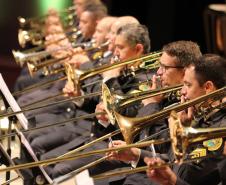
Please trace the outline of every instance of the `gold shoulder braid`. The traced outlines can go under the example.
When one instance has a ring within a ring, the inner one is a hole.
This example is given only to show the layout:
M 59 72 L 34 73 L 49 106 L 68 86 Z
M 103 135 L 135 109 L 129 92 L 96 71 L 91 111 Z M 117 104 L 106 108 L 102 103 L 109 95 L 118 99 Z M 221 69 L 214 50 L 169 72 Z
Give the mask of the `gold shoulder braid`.
M 207 150 L 204 148 L 197 148 L 194 150 L 189 154 L 191 159 L 203 157 L 207 156 Z

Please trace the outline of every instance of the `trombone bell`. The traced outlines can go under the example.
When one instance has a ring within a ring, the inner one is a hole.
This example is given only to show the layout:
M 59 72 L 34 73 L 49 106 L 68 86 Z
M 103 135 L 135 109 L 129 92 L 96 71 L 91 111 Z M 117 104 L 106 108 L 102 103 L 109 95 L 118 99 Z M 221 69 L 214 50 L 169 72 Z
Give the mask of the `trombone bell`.
M 226 127 L 214 128 L 199 128 L 185 127 L 182 125 L 180 120 L 178 116 L 175 111 L 172 111 L 169 120 L 170 135 L 172 143 L 172 147 L 177 162 L 181 164 L 184 160 L 186 155 L 187 149 L 190 144 L 198 142 L 201 142 L 212 139 L 226 137 Z

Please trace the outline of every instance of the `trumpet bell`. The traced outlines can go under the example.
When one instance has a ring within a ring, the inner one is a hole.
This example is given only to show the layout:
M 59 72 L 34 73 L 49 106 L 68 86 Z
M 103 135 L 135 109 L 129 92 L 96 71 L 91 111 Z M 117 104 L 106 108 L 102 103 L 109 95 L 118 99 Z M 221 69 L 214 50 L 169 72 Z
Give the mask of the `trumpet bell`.
M 169 120 L 170 135 L 172 146 L 176 161 L 177 162 L 181 164 L 185 159 L 188 147 L 191 144 L 199 142 L 203 142 L 203 145 L 212 139 L 219 139 L 223 137 L 226 137 L 226 127 L 214 128 L 200 128 L 184 127 L 175 111 L 172 111 Z
M 31 41 L 31 39 L 29 35 L 28 31 L 27 31 L 20 29 L 19 28 L 18 35 L 18 40 L 21 47 L 24 48 L 25 47 L 27 42 Z
M 18 21 L 21 27 L 24 27 L 26 24 L 26 19 L 20 16 L 18 17 Z
M 26 44 L 30 42 L 31 44 L 36 45 L 41 45 L 43 42 L 43 35 L 42 37 L 41 33 L 35 32 L 31 30 L 32 31 L 28 31 L 20 29 L 19 28 L 18 35 L 18 41 L 21 47 L 24 48 L 25 48 Z
M 12 53 L 17 64 L 18 64 L 22 67 L 26 61 L 26 59 L 25 54 L 19 51 L 12 50 Z
M 171 144 L 175 158 L 177 162 L 182 163 L 186 152 L 186 148 L 188 147 L 188 141 L 185 136 L 184 138 L 183 135 L 184 131 L 179 118 L 176 112 L 174 111 L 172 111 L 170 116 L 169 119 L 169 126 L 170 132 Z
M 35 72 L 37 72 L 37 69 L 34 64 L 33 64 L 29 62 L 27 62 L 27 65 L 30 76 L 33 77 Z
M 105 109 L 105 110 L 107 113 L 109 120 L 112 124 L 115 124 L 115 118 L 113 113 L 113 109 L 114 101 L 112 96 L 110 90 L 104 82 L 102 85 L 102 94 L 103 102 Z

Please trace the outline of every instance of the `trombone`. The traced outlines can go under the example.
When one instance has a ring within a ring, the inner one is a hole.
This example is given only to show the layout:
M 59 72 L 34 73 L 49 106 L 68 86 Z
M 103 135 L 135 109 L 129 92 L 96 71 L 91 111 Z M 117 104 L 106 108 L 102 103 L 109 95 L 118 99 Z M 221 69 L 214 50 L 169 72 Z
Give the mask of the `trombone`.
M 135 97 L 137 97 L 138 99 L 137 100 L 139 100 L 151 97 L 164 93 L 169 93 L 180 89 L 182 85 L 178 85 L 178 86 L 160 89 L 156 90 L 152 90 L 146 91 L 143 93 L 140 92 L 131 94 L 130 96 L 126 96 L 120 95 L 115 94 L 112 96 L 119 105 L 116 106 L 119 107 L 120 107 L 120 102 L 123 107 L 132 103 L 132 101 L 128 101 L 125 100 L 127 99 L 129 100 L 130 98 Z M 0 118 L 7 117 L 22 113 L 38 109 L 63 103 L 74 101 L 81 99 L 88 98 L 86 97 L 98 96 L 102 94 L 102 93 L 103 92 L 100 91 L 96 92 L 85 95 L 74 97 L 73 98 L 71 97 L 67 99 L 54 102 L 35 107 L 25 108 L 23 110 L 15 112 L 9 112 L 5 114 L 0 115 Z M 102 90 L 106 92 L 107 86 L 103 85 L 104 89 Z M 133 101 L 137 101 L 136 100 L 135 98 L 134 99 Z M 119 97 L 120 101 L 117 100 Z M 106 96 L 105 94 L 102 96 Z M 121 100 L 124 99 L 124 101 Z M 105 97 L 104 99 L 106 99 Z
M 133 141 L 133 139 L 138 131 L 139 131 L 147 126 L 150 126 L 150 123 L 143 124 L 139 126 L 138 123 L 139 119 L 144 120 L 148 119 L 151 124 L 155 124 L 153 123 L 156 119 L 162 119 L 170 115 L 171 118 L 174 113 L 175 115 L 175 111 L 179 111 L 196 104 L 202 102 L 206 99 L 213 98 L 218 98 L 225 94 L 225 88 L 223 88 L 218 91 L 216 91 L 208 95 L 203 96 L 189 102 L 174 106 L 165 110 L 160 111 L 159 113 L 155 113 L 150 116 L 146 116 L 143 118 L 129 118 L 124 117 L 124 119 L 117 120 L 118 118 L 119 117 L 114 117 L 118 122 L 119 127 L 121 131 L 125 141 Z M 181 142 L 175 142 L 175 138 L 177 137 L 177 132 L 175 131 L 174 124 L 170 124 L 173 126 L 169 126 L 171 139 L 173 150 L 177 160 L 181 159 L 181 155 L 178 155 L 178 149 L 181 145 L 180 146 Z M 76 170 L 75 171 L 68 174 L 66 174 L 65 178 L 63 176 L 63 180 L 66 178 L 71 177 L 71 176 L 95 165 L 105 160 L 107 157 L 105 156 L 96 161 L 93 162 Z M 108 173 L 95 176 L 95 178 L 99 179 L 100 178 L 104 178 L 119 175 L 119 173 L 117 172 L 112 172 Z M 147 167 L 143 167 L 136 169 L 131 171 L 131 170 L 120 171 L 120 174 L 136 173 L 147 169 Z M 214 107 L 208 110 L 210 111 L 221 108 L 225 108 L 225 103 L 223 103 L 218 106 Z M 134 130 L 134 134 L 133 136 L 130 132 L 129 134 L 130 129 L 126 134 L 125 130 L 131 125 L 132 125 Z M 226 136 L 226 127 L 225 130 L 221 132 L 221 128 L 217 128 L 216 130 L 210 130 L 212 131 L 216 131 L 219 133 L 217 134 L 222 134 Z M 202 139 L 204 140 L 209 139 L 207 138 L 211 136 L 210 135 L 206 135 L 205 129 L 204 128 L 204 133 L 202 133 L 204 137 Z M 70 155 L 68 154 L 72 155 L 80 149 L 76 150 L 75 148 L 75 150 L 63 155 L 63 156 Z M 133 119 L 137 119 L 137 123 L 135 125 Z M 116 114 L 120 115 L 117 112 L 113 111 L 114 112 L 110 114 Z M 62 178 L 58 178 L 60 179 L 56 179 L 57 182 L 59 180 L 62 181 Z M 172 129 L 176 134 L 172 135 Z M 216 132 L 214 132 L 214 137 L 216 137 Z M 192 142 L 196 141 L 193 138 Z M 84 145 L 83 149 L 87 147 L 85 146 Z M 90 146 L 89 143 L 86 145 Z M 174 144 L 177 143 L 177 145 Z M 156 95 L 158 94 L 157 92 Z M 131 120 L 126 120 L 129 119 Z
M 98 179 L 110 178 L 110 177 L 128 174 L 132 174 L 145 171 L 150 168 L 154 169 L 163 167 L 170 166 L 176 163 L 182 164 L 183 163 L 188 163 L 195 162 L 198 160 L 206 159 L 207 157 L 208 156 L 190 159 L 185 160 L 186 152 L 187 147 L 191 144 L 208 140 L 218 138 L 226 137 L 226 127 L 214 128 L 200 128 L 184 127 L 181 123 L 175 111 L 172 111 L 170 115 L 169 122 L 170 138 L 171 144 L 175 158 L 175 161 L 161 164 L 158 164 L 150 166 L 144 166 L 133 169 L 128 169 L 117 171 L 112 171 L 92 176 L 92 178 L 97 180 Z M 222 108 L 222 106 L 225 107 L 225 103 L 220 104 L 220 105 L 213 108 L 214 109 Z M 73 173 L 74 176 L 77 173 Z
M 103 154 L 108 152 L 119 151 L 124 150 L 129 148 L 134 147 L 140 148 L 148 146 L 152 144 L 160 144 L 171 141 L 169 140 L 160 139 L 158 140 L 153 140 L 147 141 L 137 144 L 129 144 L 125 146 L 117 147 L 113 148 L 103 149 L 92 151 L 85 153 L 80 153 L 75 155 L 65 156 L 61 158 L 55 159 L 57 158 L 53 158 L 45 160 L 34 162 L 17 165 L 4 168 L 2 168 L 0 169 L 0 173 L 3 172 L 5 172 L 13 170 L 18 170 L 35 167 L 42 165 L 48 165 L 53 164 L 58 162 L 62 162 L 66 160 L 70 160 L 83 158 L 98 154 Z
M 170 115 L 171 111 L 180 111 L 192 106 L 200 103 L 208 99 L 218 99 L 224 97 L 226 94 L 226 90 L 225 92 L 226 86 L 222 88 L 208 94 L 194 99 L 176 106 L 171 107 L 158 112 L 148 116 L 146 116 L 139 118 L 131 118 L 124 116 L 120 115 L 118 112 L 114 111 L 114 116 L 121 130 L 123 136 L 126 143 L 132 143 L 132 142 L 137 134 L 143 129 L 155 123 L 153 122 L 164 118 L 165 118 Z
M 109 70 L 114 69 L 121 66 L 134 63 L 140 60 L 143 62 L 140 67 L 141 70 L 142 68 L 142 64 L 146 63 L 147 62 L 154 62 L 154 63 L 152 63 L 148 65 L 148 69 L 154 69 L 158 67 L 159 66 L 159 62 L 155 60 L 157 60 L 160 57 L 161 53 L 162 52 L 154 52 L 140 58 L 135 59 L 131 60 L 121 61 L 123 62 L 117 62 L 113 64 L 109 64 L 89 70 L 83 72 L 78 70 L 73 72 L 72 68 L 68 65 L 67 65 L 71 72 L 69 73 L 72 74 L 68 77 L 71 79 L 74 79 L 75 85 L 76 87 L 80 85 L 79 83 L 79 79 L 78 79 L 81 75 L 81 81 L 93 76 L 97 74 L 103 73 L 105 71 Z M 29 87 L 24 90 L 14 93 L 14 95 L 19 95 L 31 90 L 32 90 L 38 86 L 34 85 L 30 87 Z M 54 80 L 46 83 L 44 81 L 43 85 L 50 84 L 55 82 L 58 81 L 58 80 Z M 78 74 L 76 74 L 76 72 L 80 73 L 80 75 Z M 59 80 L 60 80 L 63 78 L 66 79 L 63 77 L 61 78 Z M 31 67 L 34 68 L 36 67 Z M 41 85 L 43 84 L 38 84 Z M 77 82 L 77 86 L 76 84 Z
M 98 154 L 101 154 L 114 151 L 118 151 L 127 149 L 133 147 L 139 147 L 139 148 L 148 146 L 152 144 L 160 144 L 171 141 L 171 139 L 167 140 L 163 139 L 158 139 L 160 140 L 152 140 L 136 144 L 129 144 L 125 146 L 99 150 L 87 152 L 87 153 L 74 154 L 60 158 L 56 159 L 54 158 L 46 160 L 18 165 L 0 169 L 0 172 L 3 172 L 13 170 L 29 168 L 41 165 L 47 165 L 67 160 L 77 159 L 86 157 Z M 208 99 L 218 99 L 224 96 L 225 96 L 225 87 L 222 88 L 217 90 L 209 94 L 200 97 L 195 99 L 188 102 L 186 102 L 180 105 L 174 106 L 173 109 L 171 108 L 164 110 L 154 114 L 153 115 L 152 117 L 145 117 L 140 119 L 140 121 L 146 121 L 144 122 L 151 121 L 155 121 L 156 119 L 160 119 L 170 115 L 171 111 L 173 110 L 178 111 L 180 111 L 194 105 L 202 102 Z M 126 126 L 125 125 L 123 129 L 123 124 L 118 123 L 121 131 L 122 131 L 124 138 L 127 142 L 132 140 L 134 136 L 131 136 L 131 134 L 127 132 L 128 136 L 125 137 L 125 132 L 123 131 Z M 136 124 L 134 128 L 136 131 L 140 130 L 140 126 L 142 125 Z M 149 125 L 145 124 L 147 125 L 142 124 L 143 128 Z M 127 120 L 126 124 L 130 124 Z M 119 114 L 117 113 L 115 112 L 115 114 Z
M 186 155 L 187 149 L 190 144 L 208 140 L 216 138 L 219 138 L 226 137 L 226 127 L 214 128 L 194 128 L 189 126 L 183 126 L 177 114 L 173 111 L 172 112 L 169 121 L 170 135 L 172 139 L 172 149 L 173 149 L 176 160 L 176 162 L 181 164 L 184 160 Z M 212 108 L 214 110 L 225 107 L 226 103 L 226 102 L 224 102 L 217 106 Z

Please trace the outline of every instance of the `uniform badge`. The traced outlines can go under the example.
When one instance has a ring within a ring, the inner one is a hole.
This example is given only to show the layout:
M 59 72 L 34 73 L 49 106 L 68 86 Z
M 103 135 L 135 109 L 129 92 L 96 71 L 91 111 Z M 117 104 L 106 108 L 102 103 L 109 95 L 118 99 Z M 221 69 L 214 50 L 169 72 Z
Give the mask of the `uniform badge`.
M 101 52 L 97 52 L 92 56 L 93 60 L 96 60 L 101 58 L 103 54 L 103 52 L 99 51 Z
M 208 148 L 208 151 L 216 151 L 217 150 L 222 146 L 223 140 L 222 138 L 218 138 L 209 140 L 203 142 L 203 145 Z
M 139 90 L 144 91 L 150 90 L 150 86 L 146 84 L 141 84 L 143 85 L 139 85 Z

